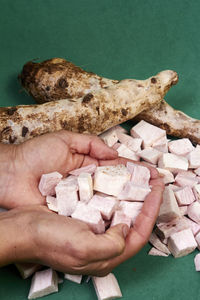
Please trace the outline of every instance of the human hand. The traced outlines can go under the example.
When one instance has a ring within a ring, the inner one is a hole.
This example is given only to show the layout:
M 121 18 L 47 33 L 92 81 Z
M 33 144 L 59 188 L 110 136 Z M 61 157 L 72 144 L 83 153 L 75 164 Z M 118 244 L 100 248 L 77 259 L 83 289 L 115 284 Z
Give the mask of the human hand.
M 89 135 L 85 135 L 62 130 L 58 132 L 43 135 L 27 141 L 19 145 L 1 145 L 0 166 L 0 189 L 1 193 L 0 198 L 0 206 L 7 208 L 13 208 L 19 206 L 35 204 L 45 204 L 45 199 L 38 190 L 38 186 L 41 175 L 49 172 L 57 171 L 66 176 L 69 171 L 93 163 L 97 165 L 109 165 L 122 163 L 125 164 L 128 159 L 118 158 L 117 152 L 105 145 L 101 139 L 95 136 Z M 158 177 L 158 172 L 153 168 L 149 167 L 152 178 Z

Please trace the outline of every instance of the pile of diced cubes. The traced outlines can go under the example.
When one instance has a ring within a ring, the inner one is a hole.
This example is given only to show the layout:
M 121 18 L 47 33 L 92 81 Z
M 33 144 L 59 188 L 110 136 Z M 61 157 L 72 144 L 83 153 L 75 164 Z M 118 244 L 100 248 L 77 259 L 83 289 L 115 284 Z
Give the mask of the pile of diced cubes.
M 107 145 L 117 150 L 120 156 L 136 161 L 142 161 L 156 168 L 163 177 L 165 185 L 163 200 L 155 228 L 150 237 L 150 242 L 153 246 L 149 252 L 150 255 L 167 256 L 171 254 L 175 257 L 180 257 L 191 253 L 197 246 L 200 250 L 200 145 L 194 146 L 187 138 L 168 141 L 165 131 L 144 121 L 141 121 L 131 129 L 130 136 L 122 127 L 117 126 L 100 135 Z M 132 227 L 141 209 L 146 196 L 150 193 L 151 189 L 149 185 L 150 173 L 147 167 L 131 162 L 127 162 L 126 166 L 122 165 L 98 167 L 94 164 L 71 171 L 65 179 L 56 171 L 42 176 L 39 185 L 40 192 L 46 197 L 48 207 L 59 214 L 86 222 L 96 234 L 101 234 L 109 227 L 121 223 Z M 34 298 L 54 292 L 58 290 L 58 282 L 55 271 L 49 269 L 36 272 L 33 278 L 29 295 L 29 299 Z M 102 278 L 94 277 L 92 278 L 98 299 L 103 300 L 121 297 L 121 293 L 116 279 L 112 273 Z M 65 278 L 80 283 L 81 275 L 73 275 L 65 274 Z M 200 271 L 200 253 L 195 256 L 196 271 Z

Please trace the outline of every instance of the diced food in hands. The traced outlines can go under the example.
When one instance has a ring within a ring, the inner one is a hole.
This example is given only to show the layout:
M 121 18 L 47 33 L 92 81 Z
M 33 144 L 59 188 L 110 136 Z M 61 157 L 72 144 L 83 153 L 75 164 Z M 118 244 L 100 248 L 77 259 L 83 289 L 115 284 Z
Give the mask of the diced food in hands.
M 163 168 L 168 170 L 172 172 L 177 172 L 181 170 L 188 170 L 188 162 L 187 158 L 170 153 L 163 153 L 158 162 L 158 166 L 159 168 Z
M 184 229 L 184 230 L 177 232 L 173 234 L 169 237 L 168 243 L 168 247 L 174 257 L 176 258 L 184 256 L 194 251 L 197 246 L 197 244 L 194 237 L 192 232 L 191 229 Z
M 118 154 L 120 157 L 124 157 L 132 160 L 139 161 L 140 159 L 138 155 L 133 151 L 125 145 L 123 144 L 122 144 L 116 149 L 118 153 Z
M 155 256 L 159 256 L 168 257 L 169 255 L 170 254 L 166 254 L 166 253 L 159 250 L 154 247 L 152 247 L 148 253 L 148 255 Z
M 92 276 L 92 280 L 97 296 L 98 300 L 106 300 L 118 298 L 122 297 L 122 294 L 116 278 L 113 273 L 109 273 L 109 274 L 103 277 L 96 277 Z
M 200 147 L 198 144 L 195 149 L 188 154 L 189 166 L 189 168 L 199 168 L 200 166 Z
M 192 187 L 197 184 L 198 184 L 198 180 L 195 175 L 194 177 L 191 176 L 185 176 L 184 174 L 180 173 L 178 173 L 175 178 L 175 183 L 180 186 L 182 187 L 189 186 L 187 187 Z
M 170 252 L 166 245 L 162 243 L 160 239 L 158 237 L 153 231 L 150 236 L 149 241 L 157 250 L 161 251 L 166 254 L 169 255 L 170 253 Z
M 148 168 L 137 164 L 135 164 L 131 162 L 127 162 L 127 168 L 128 170 L 131 174 L 131 182 L 136 185 L 143 186 L 149 186 L 150 174 L 150 172 Z
M 156 149 L 161 152 L 167 153 L 168 151 L 168 141 L 166 136 L 164 136 L 152 144 L 152 147 Z
M 78 177 L 78 181 L 79 193 L 80 201 L 87 203 L 88 203 L 91 198 L 92 198 L 93 194 L 93 183 L 91 174 L 87 173 L 81 173 Z
M 95 164 L 91 164 L 86 166 L 73 170 L 68 173 L 75 176 L 79 176 L 81 173 L 85 173 L 94 174 L 95 171 L 97 167 Z
M 65 273 L 64 276 L 64 278 L 73 282 L 80 284 L 82 280 L 82 275 L 74 275 Z
M 88 205 L 93 207 L 98 210 L 99 210 L 102 215 L 102 217 L 106 220 L 110 220 L 114 211 L 115 211 L 118 205 L 118 201 L 117 198 L 110 196 L 102 196 L 95 194 L 89 202 Z
M 137 152 L 138 155 L 144 160 L 148 162 L 153 164 L 157 164 L 158 161 L 162 154 L 162 152 L 158 151 L 158 150 L 151 147 L 148 147 L 141 151 Z
M 123 223 L 130 227 L 132 222 L 132 218 L 131 217 L 126 215 L 123 211 L 119 210 L 116 210 L 114 213 L 110 227 L 114 226 L 118 224 Z
M 130 179 L 131 174 L 128 172 L 127 168 L 123 165 L 118 165 L 116 166 L 107 166 L 97 167 L 97 168 L 94 175 L 94 190 L 97 191 L 105 193 L 109 195 L 112 195 L 117 197 L 118 195 L 122 190 L 124 186 Z
M 135 185 L 131 182 L 130 181 L 126 183 L 123 189 L 118 195 L 118 199 L 122 200 L 137 201 L 144 201 L 146 197 L 151 191 L 152 190 L 148 187 L 144 186 Z
M 106 144 L 110 147 L 112 147 L 118 140 L 118 136 L 117 132 L 116 127 L 113 127 L 109 129 L 99 135 L 99 136 L 105 143 Z M 119 132 L 119 129 L 118 130 Z
M 182 218 L 177 218 L 169 222 L 165 223 L 158 223 L 157 222 L 155 231 L 158 236 L 162 239 L 166 239 L 170 237 L 173 233 L 178 232 L 185 229 L 191 228 L 191 226 L 187 220 L 189 220 L 189 219 L 181 217 Z
M 77 194 L 78 186 L 75 184 L 66 184 L 60 183 L 62 184 L 58 184 L 55 189 L 56 191 L 57 206 L 58 210 L 58 214 L 62 215 L 69 216 L 73 213 L 77 205 L 78 201 L 78 192 Z
M 119 210 L 120 210 L 127 216 L 131 218 L 132 222 L 131 221 L 132 225 L 133 225 L 142 208 L 143 204 L 143 202 L 136 202 L 124 201 L 120 201 L 119 206 Z
M 46 196 L 46 202 L 48 207 L 51 211 L 58 212 L 58 209 L 57 198 L 56 198 L 52 196 Z
M 163 180 L 164 184 L 173 183 L 175 181 L 174 176 L 170 171 L 165 169 L 159 168 L 157 168 L 157 170 L 159 173 L 159 174 L 163 175 Z
M 58 277 L 56 272 L 51 269 L 49 269 L 45 270 L 36 272 L 32 279 L 31 285 L 28 297 L 28 299 L 34 299 L 45 296 L 58 291 Z
M 184 139 L 180 139 L 172 141 L 171 141 L 168 143 L 169 151 L 174 154 L 179 155 L 185 156 L 191 152 L 193 149 L 194 151 L 194 147 L 188 138 L 182 138 Z
M 140 138 L 134 138 L 126 134 L 119 132 L 117 134 L 119 142 L 123 144 L 131 150 L 135 152 L 137 152 L 141 150 L 142 139 Z
M 179 189 L 180 190 L 174 191 L 175 198 L 176 196 L 177 201 L 180 206 L 183 205 L 189 205 L 195 201 L 195 197 L 191 187 L 187 186 L 184 187 Z
M 56 172 L 51 172 L 53 173 L 44 174 L 42 175 L 39 183 L 39 187 L 38 187 L 42 195 L 45 196 L 51 195 L 55 195 L 55 188 L 58 183 L 59 183 L 63 176 L 60 173 Z

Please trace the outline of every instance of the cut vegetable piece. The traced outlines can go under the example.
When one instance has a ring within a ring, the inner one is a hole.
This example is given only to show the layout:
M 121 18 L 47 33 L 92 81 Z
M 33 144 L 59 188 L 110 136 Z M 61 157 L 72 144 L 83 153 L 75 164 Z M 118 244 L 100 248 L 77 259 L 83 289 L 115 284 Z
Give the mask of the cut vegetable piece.
M 109 273 L 107 276 L 101 277 L 96 277 L 92 276 L 92 280 L 97 296 L 98 300 L 106 300 L 118 298 L 122 297 L 122 294 L 116 278 L 113 273 Z
M 120 201 L 119 205 L 119 209 L 126 215 L 130 217 L 132 220 L 132 225 L 134 224 L 135 220 L 140 212 L 143 205 L 143 202 L 134 202 L 124 201 Z
M 23 279 L 25 279 L 29 277 L 41 268 L 42 266 L 38 264 L 30 263 L 16 263 L 15 265 Z
M 114 197 L 110 196 L 103 196 L 97 195 L 95 194 L 89 202 L 88 205 L 93 207 L 98 210 L 99 210 L 102 215 L 103 218 L 107 220 L 110 220 L 112 215 L 116 208 L 118 204 L 118 200 Z
M 78 176 L 82 173 L 86 173 L 93 174 L 95 171 L 97 167 L 95 164 L 91 164 L 86 166 L 73 170 L 68 173 L 75 176 Z
M 120 210 L 115 211 L 114 213 L 110 227 L 114 226 L 121 223 L 127 224 L 130 228 L 132 222 L 132 218 L 124 214 L 124 212 Z
M 40 191 L 43 196 L 46 196 L 51 195 L 49 196 L 55 195 L 55 188 L 56 186 L 60 181 L 62 177 L 62 175 L 60 173 L 56 172 L 51 172 L 53 173 L 44 174 L 42 175 L 39 183 L 39 187 L 38 187 Z
M 128 172 L 127 168 L 123 165 L 118 165 L 114 166 L 109 166 L 97 167 L 94 177 L 94 190 L 105 193 L 109 195 L 118 196 L 119 192 L 120 193 L 124 186 L 126 182 L 130 180 L 130 178 L 131 174 Z
M 175 178 L 175 183 L 180 186 L 182 187 L 189 186 L 187 187 L 192 187 L 197 184 L 198 184 L 198 179 L 194 176 L 195 177 L 189 176 L 184 176 L 184 173 L 183 175 L 180 173 L 179 172 Z
M 182 138 L 184 139 L 180 139 L 172 141 L 171 141 L 168 143 L 169 151 L 174 154 L 179 155 L 180 155 L 184 156 L 188 154 L 193 150 L 194 150 L 194 147 L 188 138 Z
M 64 278 L 73 282 L 80 284 L 82 280 L 82 275 L 75 275 L 64 273 Z
M 181 217 L 181 215 L 174 193 L 170 187 L 165 187 L 165 189 L 163 195 L 163 201 L 160 207 L 160 209 L 157 221 L 160 222 L 169 222 L 178 217 Z
M 196 236 L 196 235 L 200 230 L 200 225 L 193 221 L 187 217 L 184 216 L 183 218 L 188 224 L 192 231 L 194 236 Z
M 181 216 L 187 215 L 187 211 L 188 207 L 187 205 L 182 205 L 184 206 L 179 206 L 180 212 L 181 212 Z
M 159 151 L 158 150 L 151 147 L 149 147 L 145 149 L 136 153 L 144 160 L 148 162 L 153 164 L 157 164 L 157 163 L 159 159 L 163 153 Z
M 57 199 L 55 197 L 51 196 L 46 196 L 46 202 L 49 209 L 55 212 L 58 212 L 58 208 Z
M 200 166 L 200 147 L 198 144 L 197 146 L 193 151 L 188 154 L 189 166 L 189 168 L 199 168 Z
M 166 136 L 166 134 L 165 130 L 163 130 L 142 120 L 143 121 L 141 121 L 131 129 L 131 136 L 138 138 L 141 138 L 143 141 L 143 147 L 148 147 L 164 136 Z
M 105 224 L 99 211 L 99 210 L 96 209 L 82 202 L 79 202 L 76 207 L 75 211 L 73 212 L 71 216 L 72 218 L 80 220 L 88 224 L 95 234 L 96 233 L 101 233 L 105 232 Z
M 118 141 L 118 137 L 117 132 L 115 126 L 111 128 L 104 132 L 99 135 L 99 136 L 105 143 L 106 144 L 110 147 L 111 147 Z
M 197 246 L 200 251 L 200 232 L 198 232 L 195 237 L 195 239 L 197 243 L 198 246 Z
M 169 255 L 170 254 L 166 254 L 166 253 L 159 250 L 153 247 L 152 247 L 148 253 L 148 255 L 155 256 L 159 256 L 168 257 Z
M 184 229 L 184 230 L 177 232 L 173 234 L 169 237 L 168 243 L 168 247 L 174 257 L 176 258 L 180 257 L 185 256 L 194 251 L 197 246 L 197 244 L 194 237 L 192 232 L 191 229 Z
M 156 168 L 160 175 L 161 173 L 164 177 L 162 178 L 165 185 L 166 184 L 171 183 L 175 181 L 174 176 L 169 170 L 164 169 L 160 168 Z
M 36 272 L 32 279 L 31 285 L 28 297 L 28 299 L 34 299 L 45 296 L 58 291 L 58 277 L 56 272 L 51 269 L 46 269 L 48 270 L 40 271 Z
M 117 133 L 119 141 L 131 150 L 135 152 L 140 151 L 141 149 L 142 139 L 140 138 L 134 138 L 126 134 L 119 132 L 121 133 Z
M 116 149 L 118 153 L 118 154 L 120 157 L 124 157 L 132 160 L 139 161 L 139 156 L 133 151 L 125 145 L 123 144 L 122 144 Z
M 56 189 L 56 195 L 58 211 L 58 214 L 62 215 L 69 216 L 73 213 L 77 205 L 78 201 L 77 185 L 71 184 L 63 184 L 63 183 L 57 185 L 55 191 Z
M 135 185 L 131 182 L 130 181 L 126 183 L 122 191 L 119 193 L 118 198 L 118 199 L 122 200 L 137 201 L 144 201 L 146 197 L 151 191 L 152 190 L 148 187 L 143 186 Z
M 168 141 L 166 136 L 165 136 L 161 138 L 152 144 L 152 147 L 156 149 L 161 152 L 167 153 L 168 151 Z
M 91 174 L 87 173 L 81 173 L 78 177 L 77 181 L 78 179 L 79 193 L 80 201 L 87 203 L 88 203 L 91 198 L 92 198 L 93 194 L 93 183 Z
M 187 218 L 180 217 L 182 218 L 177 218 L 171 221 L 172 222 L 164 223 L 158 223 L 157 222 L 155 231 L 158 236 L 162 239 L 170 238 L 169 237 L 169 236 L 176 232 L 182 231 L 183 229 L 187 229 L 191 226 L 187 220 L 186 220 Z
M 200 176 L 200 167 L 194 170 L 195 174 L 198 174 L 196 175 Z
M 149 241 L 156 249 L 165 253 L 166 254 L 170 254 L 170 252 L 166 245 L 164 245 L 158 237 L 153 231 L 150 236 Z
M 188 162 L 187 158 L 170 153 L 163 153 L 158 162 L 158 166 L 159 168 L 163 168 L 168 170 L 172 172 L 177 172 L 181 170 L 187 170 L 188 168 Z
M 195 197 L 191 187 L 187 186 L 184 187 L 176 191 L 174 191 L 174 194 L 176 198 L 179 205 L 189 205 L 195 201 Z
M 194 194 L 196 198 L 196 200 L 200 202 L 200 184 L 198 184 L 194 186 L 193 189 Z
M 135 164 L 131 162 L 127 162 L 127 168 L 128 170 L 131 174 L 131 180 L 132 184 L 138 185 L 140 186 L 144 186 L 148 187 L 149 185 L 150 176 L 150 172 L 148 168 L 137 164 Z
M 195 256 L 194 261 L 196 271 L 200 271 L 200 253 L 199 253 Z
M 200 224 L 200 202 L 196 201 L 194 202 L 188 206 L 188 214 L 189 218 L 196 222 L 198 224 Z

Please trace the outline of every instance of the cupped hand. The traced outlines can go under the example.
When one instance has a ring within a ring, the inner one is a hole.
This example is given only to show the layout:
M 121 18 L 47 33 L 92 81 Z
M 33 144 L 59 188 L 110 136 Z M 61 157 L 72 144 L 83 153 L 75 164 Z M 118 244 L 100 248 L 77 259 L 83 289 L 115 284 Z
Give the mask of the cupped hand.
M 63 176 L 67 175 L 69 171 L 93 163 L 97 165 L 110 165 L 122 163 L 125 164 L 128 159 L 119 158 L 116 151 L 106 146 L 102 140 L 96 136 L 83 134 L 74 133 L 62 130 L 58 132 L 43 135 L 27 141 L 19 145 L 1 145 L 0 166 L 0 188 L 1 192 L 0 199 L 0 206 L 7 208 L 13 208 L 19 206 L 35 204 L 45 204 L 45 199 L 38 190 L 38 186 L 41 175 L 55 171 L 60 172 Z M 158 176 L 157 171 L 153 168 L 149 167 L 151 173 L 151 177 L 154 178 Z

